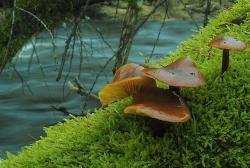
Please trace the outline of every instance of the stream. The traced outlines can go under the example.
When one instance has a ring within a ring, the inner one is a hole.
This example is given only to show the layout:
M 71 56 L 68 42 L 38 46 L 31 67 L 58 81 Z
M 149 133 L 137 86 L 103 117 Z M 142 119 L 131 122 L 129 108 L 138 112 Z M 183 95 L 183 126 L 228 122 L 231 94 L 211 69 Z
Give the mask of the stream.
M 65 42 L 70 32 L 71 23 L 65 23 L 57 27 L 54 31 L 55 50 L 53 50 L 50 36 L 48 32 L 43 32 L 36 35 L 20 49 L 13 60 L 16 71 L 11 66 L 6 68 L 0 75 L 0 157 L 5 157 L 5 151 L 9 151 L 13 153 L 19 152 L 22 147 L 30 144 L 39 139 L 39 137 L 44 135 L 43 127 L 54 125 L 68 116 L 61 112 L 55 111 L 51 106 L 66 108 L 69 112 L 80 114 L 81 105 L 86 104 L 86 111 L 91 110 L 99 106 L 99 103 L 93 100 L 84 98 L 70 91 L 67 86 L 67 82 L 78 77 L 87 89 L 90 89 L 97 74 L 106 62 L 114 53 L 118 46 L 121 26 L 121 22 L 110 20 L 94 20 L 91 24 L 83 22 L 78 37 L 83 37 L 75 39 L 75 43 L 71 42 L 70 46 L 75 46 L 74 52 L 70 47 L 68 58 L 64 67 L 61 80 L 57 83 L 56 78 L 61 60 L 61 56 L 64 52 Z M 148 22 L 144 25 L 136 35 L 130 55 L 129 62 L 144 63 L 145 57 L 150 55 L 154 45 L 155 45 L 152 62 L 156 62 L 170 53 L 175 51 L 178 44 L 194 35 L 195 24 L 190 21 L 173 20 L 166 22 L 162 30 L 158 43 L 154 44 L 161 26 L 161 22 L 154 21 Z M 96 94 L 107 83 L 111 81 L 113 60 L 111 62 L 98 79 L 92 93 Z M 109 43 L 112 48 L 108 46 L 102 39 L 102 37 Z M 102 33 L 101 35 L 95 30 L 95 26 Z M 72 64 L 69 63 L 72 56 Z

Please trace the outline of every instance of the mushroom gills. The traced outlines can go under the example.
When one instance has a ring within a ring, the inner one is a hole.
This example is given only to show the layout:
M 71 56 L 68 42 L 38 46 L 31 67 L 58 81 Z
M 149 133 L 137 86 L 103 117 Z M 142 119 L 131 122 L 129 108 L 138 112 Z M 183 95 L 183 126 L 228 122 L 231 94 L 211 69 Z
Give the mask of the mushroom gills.
M 126 97 L 132 96 L 136 94 L 142 89 L 146 87 L 152 88 L 150 87 L 156 87 L 156 84 L 154 80 L 148 77 L 144 76 L 138 76 L 136 77 L 132 77 L 128 78 L 115 82 L 108 84 L 99 92 L 99 97 L 102 105 L 107 105 L 105 104 L 111 103 L 115 101 L 120 100 Z
M 147 88 L 143 89 L 137 94 L 133 96 L 133 103 L 124 110 L 125 113 L 137 114 L 138 115 L 145 116 L 157 119 L 162 121 L 173 122 L 183 122 L 187 121 L 190 117 L 190 113 L 188 108 L 186 104 L 184 102 L 181 97 L 169 90 L 166 90 L 158 88 Z

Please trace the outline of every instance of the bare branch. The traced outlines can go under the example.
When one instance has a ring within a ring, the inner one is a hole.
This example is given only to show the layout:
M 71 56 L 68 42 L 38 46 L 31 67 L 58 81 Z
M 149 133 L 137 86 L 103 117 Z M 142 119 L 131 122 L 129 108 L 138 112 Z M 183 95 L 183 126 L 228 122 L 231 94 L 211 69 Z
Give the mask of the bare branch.
M 78 78 L 80 79 L 82 67 L 83 61 L 83 46 L 84 44 L 81 38 L 80 39 L 80 60 L 79 69 Z
M 160 36 L 161 33 L 164 26 L 165 26 L 167 16 L 169 19 L 168 12 L 168 1 L 166 1 L 165 6 L 165 12 L 163 20 L 159 31 L 158 32 L 157 38 L 153 46 L 153 48 L 149 57 L 149 58 L 146 63 L 148 63 L 150 60 L 150 58 L 151 60 L 156 46 L 159 40 Z
M 94 81 L 89 92 L 90 94 L 92 92 L 95 85 L 97 81 L 101 74 L 112 60 L 114 59 L 115 55 L 114 55 L 108 59 L 102 68 L 98 73 L 96 76 Z
M 35 45 L 33 41 L 33 39 L 31 39 L 32 47 L 33 47 L 31 55 L 28 63 L 28 67 L 27 72 L 30 72 L 31 65 L 33 60 L 35 49 Z M 35 44 L 36 42 L 36 37 L 35 39 Z
M 70 59 L 70 63 L 68 72 L 64 80 L 63 87 L 63 99 L 64 97 L 65 93 L 64 95 L 65 91 L 65 85 L 71 71 L 72 65 L 74 54 L 75 44 L 76 40 L 76 36 L 74 36 L 73 39 L 73 43 Z
M 37 63 L 38 64 L 43 77 L 43 80 L 48 91 L 50 96 L 51 96 L 51 92 L 50 91 L 49 86 L 46 80 L 46 75 L 45 75 L 43 67 L 41 63 L 40 64 L 40 60 L 37 52 L 36 47 L 33 41 L 32 42 L 33 50 L 36 57 Z
M 70 90 L 75 92 L 82 96 L 89 97 L 95 100 L 99 101 L 99 99 L 97 95 L 91 93 L 90 94 L 81 82 L 80 82 L 78 78 L 74 78 L 76 79 L 74 81 L 75 85 L 69 81 L 68 84 L 68 88 L 69 86 Z
M 28 90 L 31 94 L 32 95 L 34 95 L 32 90 L 31 89 L 29 85 L 26 81 L 18 71 L 15 66 L 15 65 L 11 63 L 12 66 L 15 72 L 21 81 L 23 86 L 26 85 L 26 86 Z
M 148 20 L 156 11 L 158 8 L 164 4 L 166 0 L 161 0 L 154 8 L 146 17 L 135 29 L 134 34 L 135 35 L 139 30 Z
M 208 24 L 209 20 L 209 16 L 211 12 L 211 0 L 207 0 L 205 12 L 204 10 L 204 18 L 203 27 L 204 27 Z
M 81 19 L 85 12 L 90 1 L 91 0 L 87 0 L 87 1 L 84 6 L 79 15 L 76 19 L 75 17 L 74 24 L 74 26 L 67 40 L 66 39 L 66 44 L 63 55 L 62 54 L 62 58 L 58 74 L 56 78 L 56 81 L 59 81 L 61 77 L 64 66 L 66 60 L 67 54 L 69 47 L 69 45 L 72 39 L 72 37 L 76 35 L 76 32 L 81 20 Z
M 96 76 L 94 81 L 88 93 L 88 95 L 91 95 L 92 91 L 93 91 L 94 87 L 96 84 L 96 83 L 100 76 L 111 61 L 115 58 L 116 54 L 113 55 L 113 56 L 108 59 L 102 68 L 98 73 Z M 85 108 L 87 104 L 85 103 L 87 102 L 85 102 L 82 108 L 83 110 Z M 89 97 L 90 96 L 86 97 L 89 98 Z
M 66 115 L 80 116 L 82 115 L 78 115 L 68 111 L 67 108 L 63 107 L 57 107 L 53 105 L 50 105 L 50 106 L 53 110 L 61 112 L 65 114 Z
M 113 48 L 108 42 L 107 39 L 106 41 L 102 33 L 99 28 L 98 28 L 95 26 L 90 22 L 92 24 L 88 24 L 92 27 L 93 27 L 98 34 L 106 45 L 111 49 L 114 54 L 115 52 Z
M 115 19 L 117 17 L 118 13 L 118 9 L 120 4 L 120 0 L 117 0 L 116 8 L 115 15 Z
M 38 17 L 34 14 L 29 11 L 26 10 L 22 8 L 16 6 L 15 8 L 30 15 L 40 22 L 43 26 L 48 32 L 49 33 L 52 40 L 52 45 L 54 49 L 56 45 L 55 46 L 55 42 L 54 37 L 52 33 L 45 23 Z
M 77 28 L 79 23 L 77 22 L 75 22 L 75 24 L 73 28 L 71 33 L 65 43 L 66 43 L 62 57 L 62 58 L 58 74 L 56 78 L 56 81 L 59 81 L 61 77 L 64 66 L 66 59 L 70 43 L 73 37 L 75 36 Z

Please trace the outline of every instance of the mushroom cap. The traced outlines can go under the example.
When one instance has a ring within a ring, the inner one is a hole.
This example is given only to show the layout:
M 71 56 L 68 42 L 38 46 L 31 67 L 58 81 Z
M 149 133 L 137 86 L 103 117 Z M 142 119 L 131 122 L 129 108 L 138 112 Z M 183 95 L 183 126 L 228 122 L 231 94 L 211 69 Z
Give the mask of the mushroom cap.
M 143 72 L 148 76 L 156 79 L 171 86 L 180 87 L 199 87 L 205 85 L 206 85 L 206 80 L 204 76 L 201 72 L 199 72 L 195 65 L 190 58 L 186 57 L 182 58 L 179 58 L 174 62 L 162 68 L 151 68 L 143 69 Z
M 134 96 L 133 97 L 133 104 L 125 108 L 124 112 L 127 113 L 136 114 L 153 118 L 164 121 L 171 122 L 183 122 L 187 121 L 190 117 L 190 113 L 188 108 L 187 106 L 181 98 L 180 96 L 169 90 L 166 90 L 158 88 L 148 88 L 143 90 L 139 93 Z
M 136 77 L 132 77 L 128 78 L 115 82 L 108 84 L 99 92 L 99 97 L 102 105 L 106 105 L 107 104 L 115 101 L 120 100 L 126 97 L 135 95 L 136 94 L 143 88 L 148 87 L 156 87 L 156 84 L 154 80 L 145 76 L 138 76 Z
M 246 44 L 243 42 L 239 40 L 237 40 L 231 37 L 227 36 L 217 36 L 213 39 L 212 39 L 208 45 L 209 47 L 213 47 L 223 49 L 234 50 L 238 51 L 242 51 L 246 48 Z
M 113 82 L 117 81 L 130 77 L 141 76 L 142 74 L 142 69 L 144 69 L 144 67 L 137 64 L 131 63 L 127 64 L 126 64 L 120 67 L 116 72 L 112 81 Z

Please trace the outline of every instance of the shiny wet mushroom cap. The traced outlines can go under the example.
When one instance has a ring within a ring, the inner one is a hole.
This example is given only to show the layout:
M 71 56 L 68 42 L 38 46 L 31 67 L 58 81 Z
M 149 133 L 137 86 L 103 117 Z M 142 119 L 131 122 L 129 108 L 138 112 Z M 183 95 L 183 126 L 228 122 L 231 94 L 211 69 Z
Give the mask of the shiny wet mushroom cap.
M 138 76 L 136 77 L 132 77 L 128 78 L 118 81 L 108 84 L 99 92 L 99 97 L 102 105 L 105 105 L 115 101 L 123 99 L 123 98 L 137 94 L 140 90 L 146 87 L 152 88 L 150 87 L 156 87 L 156 84 L 154 80 L 145 76 Z
M 137 64 L 131 63 L 127 64 L 126 64 L 120 67 L 116 72 L 112 81 L 113 82 L 117 81 L 130 77 L 141 76 L 142 74 L 142 69 L 144 69 L 144 67 Z
M 180 58 L 174 62 L 162 68 L 147 68 L 143 69 L 143 72 L 149 77 L 155 78 L 156 79 L 171 86 L 178 87 L 198 87 L 206 85 L 206 80 L 202 73 L 198 71 L 198 70 L 195 65 L 190 58 L 184 57 L 185 58 Z
M 145 116 L 168 122 L 183 122 L 187 121 L 190 117 L 190 113 L 188 108 L 186 104 L 184 102 L 181 97 L 176 94 L 175 94 L 169 90 L 165 90 L 158 88 L 147 88 L 142 90 L 137 94 L 133 96 L 133 104 L 125 108 L 124 112 L 127 113 Z
M 216 37 L 212 39 L 208 45 L 210 47 L 218 48 L 223 49 L 234 50 L 238 51 L 242 51 L 246 48 L 246 44 L 243 42 L 239 40 L 237 40 L 231 37 L 227 36 L 216 36 Z
M 221 73 L 223 74 L 227 69 L 229 65 L 229 50 L 242 51 L 246 49 L 246 44 L 244 42 L 240 41 L 228 36 L 216 36 L 215 38 L 211 40 L 211 42 L 207 45 L 210 47 L 218 48 L 223 50 L 222 59 L 222 64 Z

